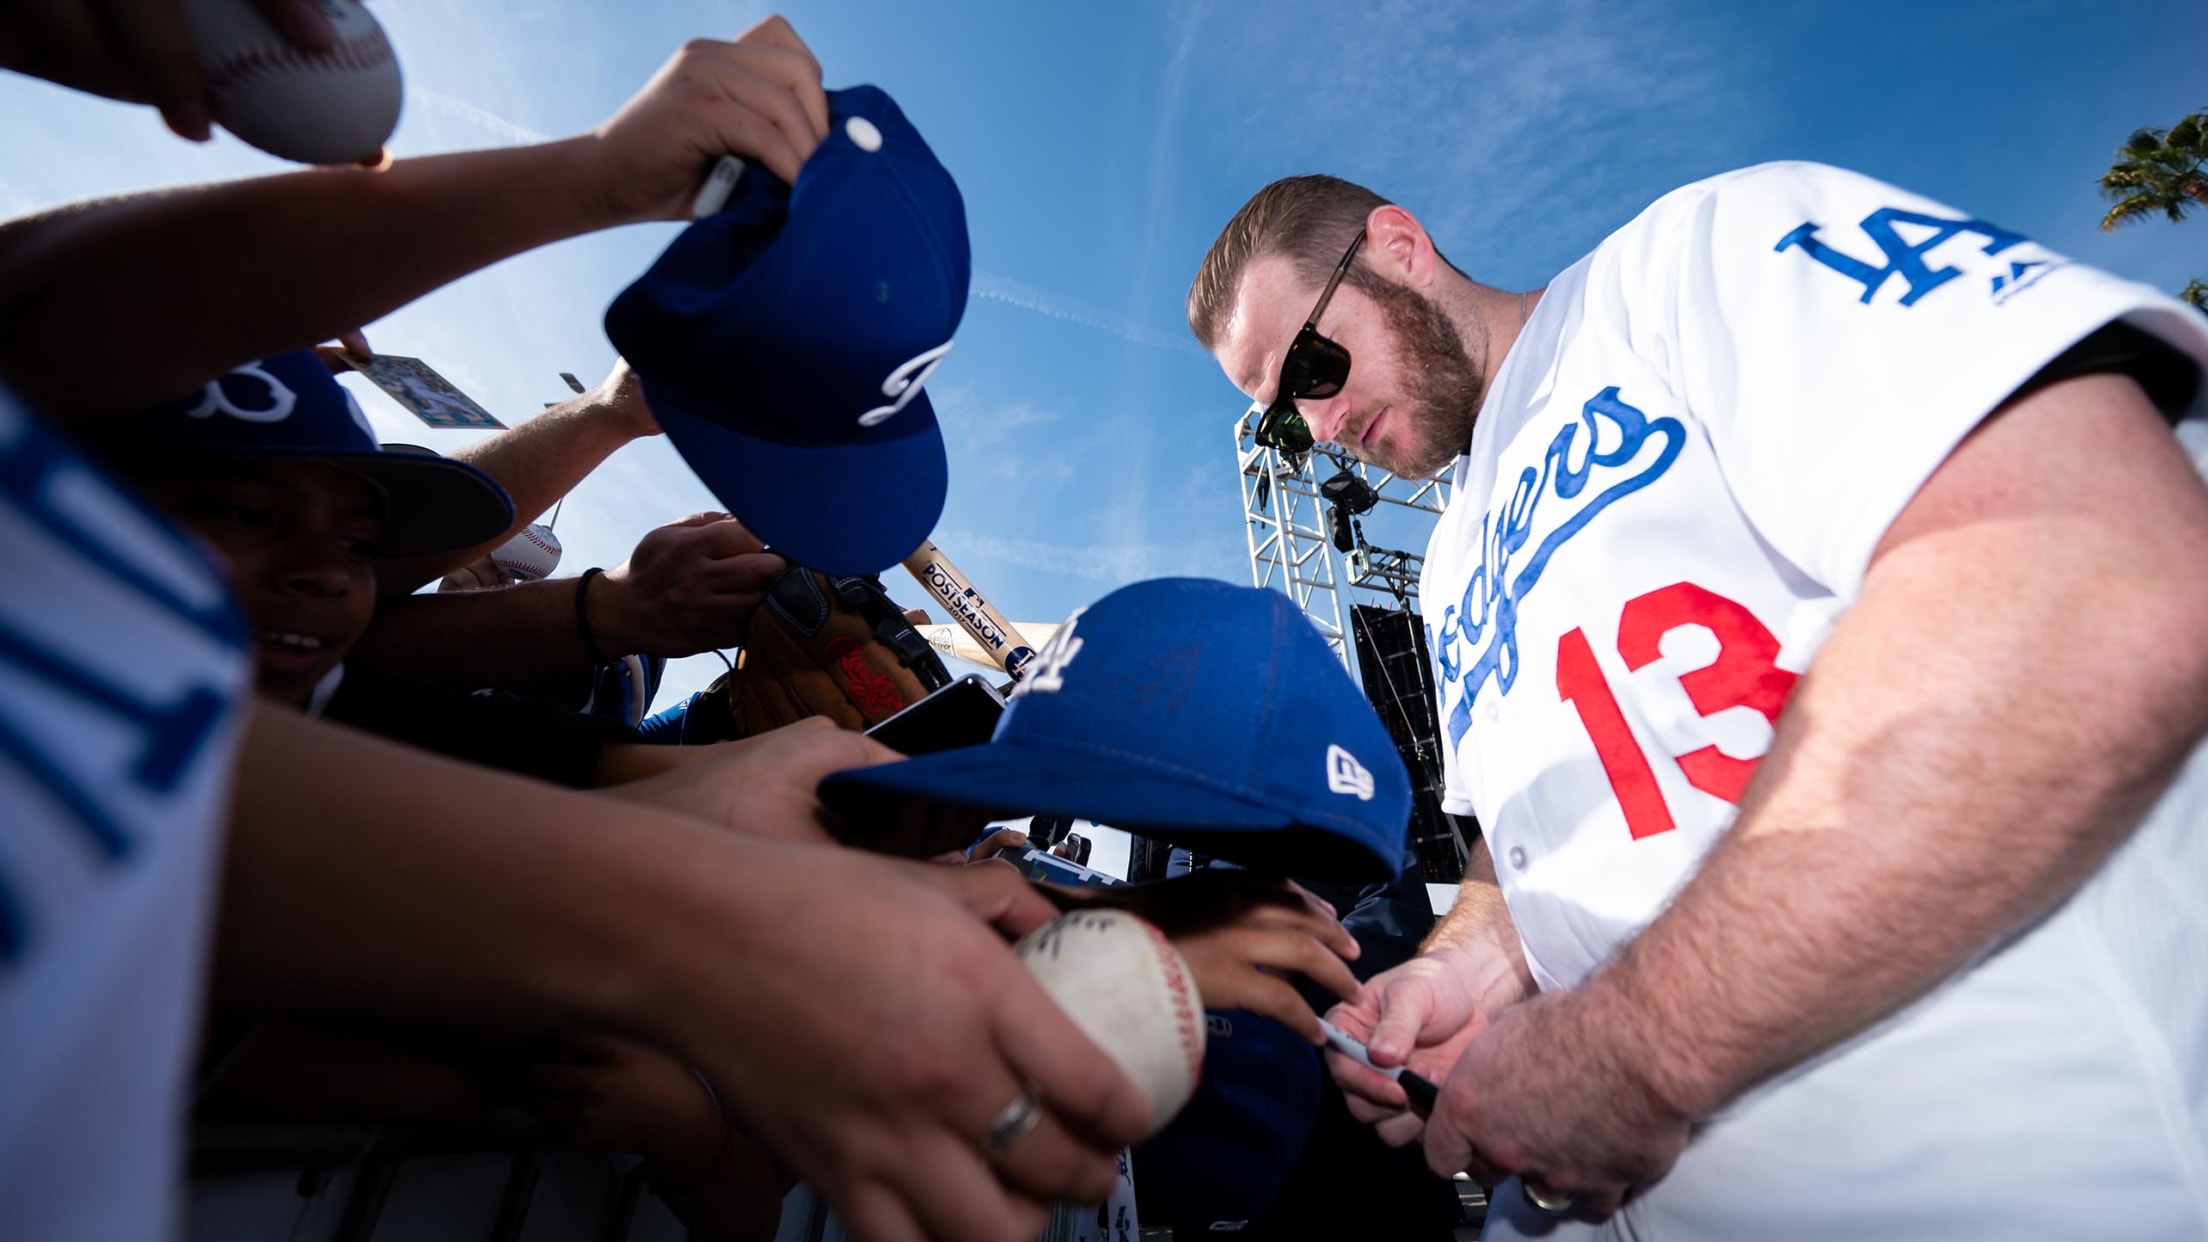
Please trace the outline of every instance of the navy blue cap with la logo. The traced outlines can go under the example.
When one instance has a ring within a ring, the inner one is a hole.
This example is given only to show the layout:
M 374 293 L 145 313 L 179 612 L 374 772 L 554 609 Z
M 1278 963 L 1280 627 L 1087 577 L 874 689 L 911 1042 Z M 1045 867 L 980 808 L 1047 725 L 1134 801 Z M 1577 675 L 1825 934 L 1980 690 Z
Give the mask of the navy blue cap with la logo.
M 964 805 L 1001 815 L 1044 813 L 1091 819 L 1265 872 L 1320 879 L 1380 879 L 1395 875 L 1406 852 L 1411 793 L 1407 771 L 1380 719 L 1318 633 L 1283 594 L 1203 579 L 1156 579 L 1122 588 L 1074 614 L 1035 658 L 988 743 L 830 775 L 819 788 L 824 803 L 849 816 L 880 815 L 891 795 Z
M 145 411 L 95 424 L 89 440 L 101 454 L 127 464 L 133 459 L 289 459 L 322 462 L 360 475 L 384 493 L 386 510 L 378 546 L 384 556 L 432 555 L 483 543 L 505 532 L 515 516 L 511 499 L 497 482 L 473 467 L 423 449 L 383 448 L 356 402 L 312 350 L 299 350 L 239 366 L 190 394 Z
M 913 553 L 934 528 L 948 488 L 943 440 L 922 385 L 947 350 L 966 304 L 971 264 L 963 202 L 955 183 L 889 96 L 872 86 L 830 91 L 831 130 L 788 187 L 755 163 L 745 169 L 725 209 L 688 227 L 607 309 L 606 333 L 643 381 L 646 400 L 677 450 L 732 514 L 775 549 L 812 568 L 843 576 L 879 572 Z

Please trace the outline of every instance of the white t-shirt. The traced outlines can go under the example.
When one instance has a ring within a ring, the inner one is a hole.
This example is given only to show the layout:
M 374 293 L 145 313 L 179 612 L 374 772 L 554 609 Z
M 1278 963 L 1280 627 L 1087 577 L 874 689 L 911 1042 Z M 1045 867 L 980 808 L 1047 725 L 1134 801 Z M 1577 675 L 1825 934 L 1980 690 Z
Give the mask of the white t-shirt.
M 0 390 L 0 1233 L 11 1239 L 160 1239 L 174 1230 L 188 1061 L 196 1040 L 219 831 L 251 668 L 242 622 L 204 555 L 82 458 L 63 438 Z
M 1725 830 L 1789 692 L 1860 585 L 1876 542 L 1957 442 L 2042 367 L 2093 330 L 2121 318 L 2208 363 L 2208 320 L 2164 295 L 2073 262 L 1982 220 L 1851 172 L 1792 162 L 1739 170 L 1670 193 L 1553 281 L 1496 374 L 1427 557 L 1420 591 L 1441 692 L 1447 810 L 1479 816 L 1534 975 L 1544 989 L 1576 984 L 1654 918 Z M 2208 883 L 2208 781 L 2195 767 L 2076 902 L 1905 1014 L 1739 1104 L 1698 1138 L 1673 1174 L 1607 1228 L 1645 1238 L 2061 1237 L 2066 1219 L 2088 1236 L 2208 1236 L 2207 901 L 2153 883 L 2155 869 Z M 2180 436 L 2207 444 L 2208 402 L 2197 396 Z M 1497 1198 L 1505 1237 L 1516 1196 Z

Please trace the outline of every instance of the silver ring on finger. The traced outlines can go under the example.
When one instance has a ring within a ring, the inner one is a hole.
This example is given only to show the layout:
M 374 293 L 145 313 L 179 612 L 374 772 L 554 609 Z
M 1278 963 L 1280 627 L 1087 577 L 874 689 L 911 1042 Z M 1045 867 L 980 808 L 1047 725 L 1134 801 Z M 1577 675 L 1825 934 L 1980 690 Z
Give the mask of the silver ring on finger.
M 986 1153 L 993 1158 L 999 1155 L 1014 1142 L 1036 1127 L 1041 1115 L 1039 1105 L 1030 1092 L 1022 1089 L 989 1123 L 985 1144 Z
M 1523 1196 L 1529 1204 L 1538 1210 L 1549 1215 L 1562 1216 L 1572 1211 L 1576 1205 L 1576 1194 L 1569 1191 L 1550 1191 L 1538 1188 L 1533 1178 L 1521 1176 L 1521 1189 Z

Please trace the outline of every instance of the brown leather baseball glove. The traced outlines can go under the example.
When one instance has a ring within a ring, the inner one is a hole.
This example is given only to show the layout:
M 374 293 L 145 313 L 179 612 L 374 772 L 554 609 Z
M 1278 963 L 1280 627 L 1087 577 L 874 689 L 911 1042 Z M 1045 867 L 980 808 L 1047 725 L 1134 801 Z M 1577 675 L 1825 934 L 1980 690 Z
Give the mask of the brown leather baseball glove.
M 765 596 L 753 617 L 737 666 L 715 682 L 693 711 L 704 709 L 718 716 L 701 732 L 695 717 L 692 735 L 728 739 L 752 736 L 812 716 L 825 716 L 844 728 L 862 732 L 951 680 L 945 665 L 875 578 L 834 577 L 794 565 Z

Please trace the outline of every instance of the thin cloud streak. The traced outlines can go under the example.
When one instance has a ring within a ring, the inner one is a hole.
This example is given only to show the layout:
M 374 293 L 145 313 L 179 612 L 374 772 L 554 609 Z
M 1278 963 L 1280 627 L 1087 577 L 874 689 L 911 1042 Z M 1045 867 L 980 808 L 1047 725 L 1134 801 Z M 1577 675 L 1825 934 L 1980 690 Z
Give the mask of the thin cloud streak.
M 432 113 L 471 125 L 511 145 L 533 144 L 549 141 L 551 136 L 524 126 L 454 96 L 426 88 L 409 85 L 404 92 L 408 103 Z
M 1202 355 L 1194 341 L 1177 334 L 1157 331 L 1110 313 L 993 273 L 976 271 L 973 275 L 969 291 L 970 296 L 997 302 L 1113 335 L 1130 342 L 1190 355 Z

